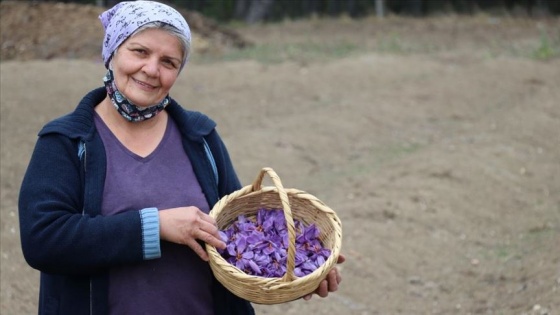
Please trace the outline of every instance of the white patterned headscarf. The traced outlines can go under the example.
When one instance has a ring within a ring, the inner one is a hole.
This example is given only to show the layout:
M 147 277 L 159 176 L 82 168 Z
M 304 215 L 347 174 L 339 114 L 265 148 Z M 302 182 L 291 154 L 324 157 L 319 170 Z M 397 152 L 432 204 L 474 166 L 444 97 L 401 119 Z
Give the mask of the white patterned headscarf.
M 105 34 L 102 47 L 102 55 L 105 66 L 108 70 L 110 61 L 114 51 L 131 35 L 139 28 L 144 25 L 151 22 L 162 22 L 173 26 L 183 33 L 190 44 L 191 40 L 191 34 L 190 29 L 185 19 L 179 12 L 165 4 L 153 1 L 125 1 L 117 4 L 110 9 L 102 13 L 99 17 L 105 30 Z M 183 66 L 187 60 L 183 60 Z

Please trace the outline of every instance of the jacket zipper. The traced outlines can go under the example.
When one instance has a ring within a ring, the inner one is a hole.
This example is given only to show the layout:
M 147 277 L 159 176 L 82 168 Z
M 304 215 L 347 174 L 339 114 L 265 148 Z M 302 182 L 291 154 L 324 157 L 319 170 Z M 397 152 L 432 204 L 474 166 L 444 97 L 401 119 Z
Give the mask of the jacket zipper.
M 78 153 L 79 159 L 83 161 L 84 179 L 84 183 L 85 181 L 85 175 L 87 171 L 87 152 L 86 145 L 85 141 L 80 141 L 78 148 Z M 93 296 L 92 279 L 93 278 L 89 277 L 89 315 L 93 315 Z M 85 205 L 84 203 L 82 210 L 82 215 L 85 215 Z M 85 184 L 84 187 L 85 189 Z M 85 190 L 84 193 L 85 195 Z

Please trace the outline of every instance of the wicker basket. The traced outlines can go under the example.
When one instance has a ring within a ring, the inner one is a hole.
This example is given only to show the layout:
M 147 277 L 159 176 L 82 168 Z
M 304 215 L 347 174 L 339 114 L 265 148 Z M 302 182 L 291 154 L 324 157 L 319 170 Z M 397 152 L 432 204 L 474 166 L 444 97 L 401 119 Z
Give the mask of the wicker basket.
M 342 234 L 341 223 L 335 212 L 315 197 L 301 190 L 284 188 L 277 174 L 270 168 L 263 168 L 253 183 L 233 193 L 222 198 L 211 210 L 210 215 L 215 218 L 219 229 L 224 230 L 242 214 L 249 218 L 254 218 L 259 209 L 282 209 L 286 219 L 289 238 L 289 246 L 287 252 L 287 271 L 282 278 L 269 278 L 249 275 L 228 262 L 217 252 L 216 248 L 210 245 L 206 245 L 211 268 L 217 280 L 233 293 L 240 297 L 257 304 L 276 304 L 291 301 L 313 292 L 336 264 L 340 252 Z M 313 223 L 320 229 L 320 238 L 324 247 L 331 250 L 331 254 L 324 264 L 313 272 L 303 277 L 298 277 L 294 275 L 295 247 L 295 237 L 294 218 L 307 225 Z M 275 186 L 262 187 L 263 176 L 269 174 Z

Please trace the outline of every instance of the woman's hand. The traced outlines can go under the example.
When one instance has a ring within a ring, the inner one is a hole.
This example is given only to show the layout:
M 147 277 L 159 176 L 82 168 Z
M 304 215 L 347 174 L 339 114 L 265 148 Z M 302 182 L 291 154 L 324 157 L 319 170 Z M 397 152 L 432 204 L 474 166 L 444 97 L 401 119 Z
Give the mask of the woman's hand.
M 208 255 L 197 239 L 218 248 L 223 249 L 227 246 L 221 239 L 219 235 L 215 220 L 210 216 L 194 206 L 174 208 L 159 211 L 160 233 L 160 238 L 167 241 L 188 246 L 205 261 L 209 260 Z
M 329 292 L 333 292 L 337 291 L 339 285 L 342 280 L 340 273 L 335 266 L 327 275 L 327 277 L 320 283 L 318 288 L 312 293 L 304 296 L 303 299 L 307 301 L 311 299 L 313 294 L 316 294 L 323 298 L 328 296 Z M 346 260 L 344 256 L 340 254 L 337 261 L 337 264 L 341 264 Z

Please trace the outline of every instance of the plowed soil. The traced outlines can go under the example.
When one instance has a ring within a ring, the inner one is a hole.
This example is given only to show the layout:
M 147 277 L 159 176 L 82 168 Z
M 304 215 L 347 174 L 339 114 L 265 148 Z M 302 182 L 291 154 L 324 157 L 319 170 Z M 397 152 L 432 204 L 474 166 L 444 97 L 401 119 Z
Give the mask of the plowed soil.
M 239 26 L 203 34 L 192 27 L 201 45 L 172 91 L 172 96 L 188 108 L 203 111 L 215 119 L 243 183 L 249 185 L 263 166 L 273 167 L 286 186 L 311 192 L 337 212 L 343 223 L 343 249 L 348 261 L 340 266 L 344 278 L 339 290 L 328 297 L 269 306 L 257 305 L 258 314 L 516 314 L 560 314 L 560 61 L 559 56 L 560 20 L 478 15 L 470 17 L 446 16 L 421 19 L 396 18 L 351 20 L 344 18 L 289 21 L 271 25 Z M 100 8 L 58 4 L 31 8 L 25 3 L 1 2 L 2 55 L 1 73 L 1 206 L 0 307 L 2 314 L 36 314 L 39 274 L 25 263 L 20 249 L 17 207 L 18 189 L 40 127 L 48 121 L 73 109 L 84 93 L 101 85 L 105 70 L 98 59 L 102 30 L 97 18 Z M 226 33 L 254 46 L 233 44 Z

